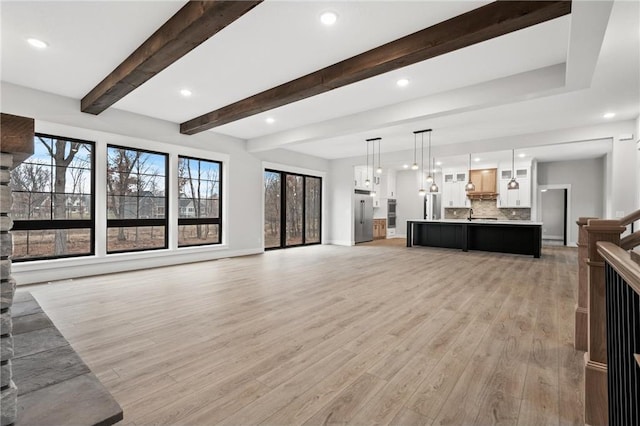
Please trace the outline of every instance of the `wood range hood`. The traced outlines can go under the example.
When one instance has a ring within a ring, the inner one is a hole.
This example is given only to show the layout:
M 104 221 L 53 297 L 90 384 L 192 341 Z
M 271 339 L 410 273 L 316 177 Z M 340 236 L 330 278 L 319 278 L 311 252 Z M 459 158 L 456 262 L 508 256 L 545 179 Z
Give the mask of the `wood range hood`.
M 469 180 L 476 186 L 474 191 L 467 192 L 467 197 L 472 200 L 497 200 L 498 196 L 497 187 L 497 171 L 496 167 L 491 169 L 485 169 L 469 170 Z

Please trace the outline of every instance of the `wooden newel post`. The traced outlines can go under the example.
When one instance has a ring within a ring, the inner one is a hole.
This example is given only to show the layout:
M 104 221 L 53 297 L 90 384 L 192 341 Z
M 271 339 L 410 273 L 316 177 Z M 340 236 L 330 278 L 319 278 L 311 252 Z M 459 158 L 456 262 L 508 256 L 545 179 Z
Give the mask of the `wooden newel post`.
M 586 352 L 588 348 L 588 267 L 587 263 L 588 255 L 588 234 L 585 227 L 590 219 L 598 219 L 594 217 L 580 217 L 576 223 L 579 229 L 577 247 L 578 245 L 578 278 L 577 301 L 575 312 L 575 317 L 574 348 L 577 350 Z
M 607 368 L 605 284 L 605 265 L 604 260 L 597 250 L 596 243 L 602 241 L 608 241 L 620 245 L 620 234 L 626 229 L 615 220 L 590 219 L 584 228 L 588 236 L 587 259 L 588 275 L 588 347 L 585 356 L 585 423 L 591 425 L 606 425 L 608 421 Z

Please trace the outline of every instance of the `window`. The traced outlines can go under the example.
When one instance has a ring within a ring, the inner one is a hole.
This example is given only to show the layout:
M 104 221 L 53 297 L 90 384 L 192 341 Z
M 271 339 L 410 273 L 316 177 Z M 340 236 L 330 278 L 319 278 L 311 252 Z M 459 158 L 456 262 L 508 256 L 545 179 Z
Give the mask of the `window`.
M 164 154 L 123 147 L 108 145 L 107 152 L 107 253 L 168 248 L 167 196 L 168 156 Z
M 11 171 L 10 186 L 13 192 L 13 203 L 10 215 L 14 221 L 12 233 L 14 246 L 13 260 L 18 261 L 59 258 L 94 254 L 95 227 L 94 214 L 94 146 L 93 142 L 40 134 L 36 134 L 34 141 L 34 154 L 16 168 Z
M 178 233 L 178 247 L 211 244 L 220 244 L 222 240 L 221 217 L 221 178 L 222 166 L 221 162 L 179 156 L 178 168 L 179 204 Z
M 264 240 L 266 249 L 278 248 L 321 243 L 321 214 L 322 178 L 271 170 L 265 170 L 264 175 L 265 207 Z

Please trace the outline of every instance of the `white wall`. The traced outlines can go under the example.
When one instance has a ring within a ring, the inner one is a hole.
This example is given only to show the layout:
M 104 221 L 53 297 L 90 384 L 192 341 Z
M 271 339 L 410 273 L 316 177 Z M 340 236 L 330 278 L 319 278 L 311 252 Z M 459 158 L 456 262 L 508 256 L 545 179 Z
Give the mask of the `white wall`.
M 603 217 L 604 179 L 604 169 L 605 157 L 593 159 L 570 161 L 538 163 L 538 182 L 540 186 L 567 184 L 571 186 L 571 195 L 569 201 L 570 214 L 569 221 L 571 225 L 567 234 L 567 245 L 574 245 L 577 241 L 577 226 L 575 222 L 578 217 Z
M 542 193 L 541 194 L 541 204 L 540 208 L 541 212 L 541 216 L 540 220 L 543 222 L 542 231 L 542 238 L 549 238 L 562 239 L 565 224 L 564 213 L 564 189 L 549 189 Z
M 106 212 L 96 208 L 96 256 L 79 258 L 48 260 L 14 264 L 13 272 L 19 284 L 52 281 L 76 277 L 204 260 L 263 252 L 262 229 L 262 160 L 266 159 L 294 165 L 302 164 L 311 169 L 327 170 L 327 161 L 304 155 L 280 150 L 257 155 L 246 152 L 245 141 L 212 132 L 204 132 L 191 136 L 180 134 L 178 124 L 118 110 L 112 108 L 97 116 L 80 113 L 80 101 L 2 82 L 1 86 L 2 100 L 2 112 L 35 118 L 36 131 L 50 134 L 96 141 L 97 154 L 106 156 L 106 145 L 111 143 L 169 153 L 172 161 L 177 161 L 177 155 L 182 154 L 222 160 L 224 173 L 223 180 L 223 245 L 177 249 L 177 238 L 170 238 L 170 249 L 147 252 L 106 255 L 99 238 L 105 238 Z M 100 208 L 100 200 L 106 200 L 105 188 L 96 181 L 96 205 Z M 96 157 L 97 179 L 104 173 L 104 165 Z M 178 219 L 170 214 L 170 223 Z M 326 209 L 322 217 L 330 217 Z M 177 178 L 174 183 L 177 189 Z
M 613 143 L 612 157 L 611 182 L 611 188 L 612 192 L 611 196 L 612 208 L 611 215 L 607 218 L 620 218 L 638 209 L 638 174 L 640 173 L 637 160 L 636 143 L 633 139 L 623 141 L 616 138 Z
M 418 219 L 422 219 L 424 215 L 423 197 L 418 196 L 418 192 L 420 188 L 420 171 L 406 170 L 397 172 L 397 209 L 396 234 L 402 236 L 406 236 L 406 224 L 407 220 Z

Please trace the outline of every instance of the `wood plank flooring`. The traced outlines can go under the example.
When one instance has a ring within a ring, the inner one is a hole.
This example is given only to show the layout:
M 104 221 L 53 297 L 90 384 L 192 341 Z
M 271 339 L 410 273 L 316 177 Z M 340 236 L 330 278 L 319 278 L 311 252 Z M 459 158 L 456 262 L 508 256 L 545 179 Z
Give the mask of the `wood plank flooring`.
M 268 252 L 262 255 L 85 278 L 45 285 L 27 287 L 91 369 L 98 375 L 124 409 L 125 424 L 255 425 L 321 424 L 412 425 L 491 424 L 528 425 L 555 424 L 583 424 L 583 380 L 582 353 L 573 350 L 573 317 L 576 282 L 576 248 L 544 247 L 542 258 L 425 248 L 370 246 L 315 246 Z

